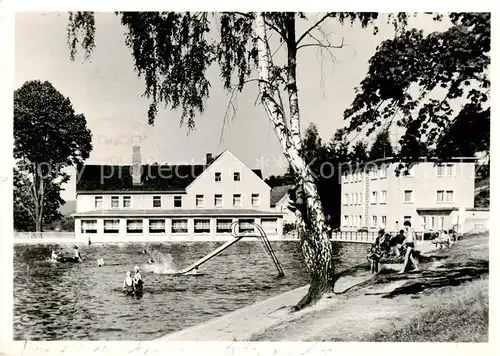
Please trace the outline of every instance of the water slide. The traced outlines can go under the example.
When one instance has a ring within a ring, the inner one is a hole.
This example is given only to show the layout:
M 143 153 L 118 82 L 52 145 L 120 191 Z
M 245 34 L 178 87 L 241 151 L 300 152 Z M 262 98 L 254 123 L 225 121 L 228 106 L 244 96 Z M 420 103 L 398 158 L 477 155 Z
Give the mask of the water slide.
M 216 256 L 237 242 L 245 236 L 246 235 L 241 235 L 233 238 L 222 245 L 194 263 L 187 267 L 174 273 L 176 275 L 182 275 L 190 272 L 199 266 Z
M 263 229 L 259 225 L 252 223 L 259 234 L 260 235 L 252 234 L 238 234 L 236 230 L 237 222 L 234 222 L 231 226 L 232 234 L 233 238 L 222 245 L 194 263 L 187 267 L 181 270 L 177 271 L 172 274 L 177 275 L 183 275 L 188 273 L 219 254 L 240 240 L 245 237 L 257 237 L 262 244 L 266 253 L 270 259 L 274 264 L 278 270 L 279 276 L 284 276 L 283 271 L 271 246 Z

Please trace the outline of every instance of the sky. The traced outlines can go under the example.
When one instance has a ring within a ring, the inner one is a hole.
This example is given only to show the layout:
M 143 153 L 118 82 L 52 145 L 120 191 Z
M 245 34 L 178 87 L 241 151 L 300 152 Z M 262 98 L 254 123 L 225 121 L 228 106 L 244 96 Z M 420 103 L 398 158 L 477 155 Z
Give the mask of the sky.
M 132 155 L 131 142 L 133 136 L 141 135 L 141 150 L 143 163 L 203 163 L 206 153 L 218 154 L 227 148 L 251 168 L 262 168 L 264 177 L 284 172 L 286 167 L 280 146 L 263 108 L 256 103 L 257 87 L 252 84 L 237 96 L 237 113 L 229 120 L 223 120 L 230 97 L 223 89 L 217 66 L 210 68 L 207 76 L 211 83 L 210 95 L 204 113 L 196 118 L 196 130 L 189 132 L 186 126 L 180 127 L 180 112 L 167 109 L 160 109 L 154 127 L 147 124 L 148 99 L 142 96 L 144 89 L 143 80 L 134 72 L 132 56 L 124 41 L 125 29 L 113 13 L 96 13 L 96 47 L 89 62 L 85 60 L 81 52 L 73 63 L 69 57 L 69 49 L 66 41 L 67 13 L 17 13 L 15 19 L 15 90 L 29 80 L 48 80 L 65 96 L 70 98 L 76 112 L 84 114 L 92 134 L 93 149 L 86 164 L 130 164 Z M 299 50 L 297 74 L 302 132 L 312 122 L 316 124 L 322 139 L 329 141 L 337 129 L 345 125 L 343 113 L 353 100 L 355 87 L 364 79 L 368 68 L 368 61 L 382 41 L 394 35 L 393 26 L 386 24 L 386 15 L 382 14 L 377 22 L 380 29 L 378 36 L 374 36 L 371 29 L 362 29 L 358 26 L 341 25 L 334 21 L 328 22 L 324 29 L 333 43 L 340 43 L 344 37 L 344 48 L 332 50 L 335 59 L 319 53 L 316 47 L 307 47 Z M 427 31 L 447 27 L 446 23 L 436 24 L 427 16 L 418 16 L 409 24 Z M 75 174 L 61 195 L 66 200 L 75 200 Z M 322 15 L 310 13 L 308 23 L 298 23 L 297 33 L 301 33 Z

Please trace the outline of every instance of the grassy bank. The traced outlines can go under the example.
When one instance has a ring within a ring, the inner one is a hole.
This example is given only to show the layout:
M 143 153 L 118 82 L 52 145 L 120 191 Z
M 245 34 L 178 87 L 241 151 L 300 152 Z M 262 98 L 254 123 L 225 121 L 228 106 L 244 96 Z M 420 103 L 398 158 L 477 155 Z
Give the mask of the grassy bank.
M 356 341 L 396 341 L 483 342 L 488 340 L 488 286 L 489 264 L 488 234 L 479 234 L 465 237 L 449 248 L 437 251 L 422 249 L 421 272 L 398 274 L 387 271 L 378 275 L 370 274 L 368 265 L 361 265 L 343 272 L 335 287 L 336 293 L 324 296 L 317 304 L 296 312 L 291 312 L 292 308 L 306 293 L 307 286 L 296 289 L 254 304 L 196 326 L 161 337 L 161 341 Z
M 429 291 L 425 297 L 427 302 L 420 306 L 420 311 L 410 319 L 391 323 L 390 331 L 385 333 L 379 332 L 373 335 L 370 341 L 378 341 L 391 342 L 395 341 L 408 342 L 488 342 L 489 308 L 488 290 L 489 283 L 488 272 L 476 279 L 457 286 L 448 286 Z M 489 261 L 488 237 L 484 234 L 467 236 L 449 250 L 441 250 L 434 255 L 445 257 L 441 262 L 443 267 L 447 267 L 453 271 L 484 263 Z
M 390 331 L 377 333 L 368 341 L 397 342 L 488 342 L 488 313 L 489 309 L 488 298 L 488 278 L 483 280 L 470 282 L 463 286 L 455 287 L 449 287 L 440 292 L 451 299 L 437 305 L 425 307 L 417 315 L 410 319 L 392 323 Z
M 450 248 L 429 253 L 422 266 L 423 272 L 400 275 L 391 273 L 376 276 L 364 282 L 345 295 L 334 295 L 301 312 L 290 314 L 272 326 L 251 335 L 249 339 L 255 341 L 363 341 L 410 342 L 417 341 L 440 342 L 488 342 L 488 234 L 481 234 L 466 237 Z

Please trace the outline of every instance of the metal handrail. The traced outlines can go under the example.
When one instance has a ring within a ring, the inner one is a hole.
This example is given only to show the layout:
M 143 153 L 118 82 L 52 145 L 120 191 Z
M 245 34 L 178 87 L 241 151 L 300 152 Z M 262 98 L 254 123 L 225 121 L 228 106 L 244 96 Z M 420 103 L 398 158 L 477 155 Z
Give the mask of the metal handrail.
M 253 222 L 249 223 L 257 230 L 259 234 L 249 235 L 247 231 L 241 233 L 235 229 L 239 222 L 236 221 L 231 224 L 231 233 L 234 238 L 243 237 L 256 237 L 259 241 L 264 250 L 264 251 L 270 260 L 275 266 L 278 271 L 278 274 L 280 277 L 285 276 L 283 270 L 269 241 L 265 232 L 261 226 Z

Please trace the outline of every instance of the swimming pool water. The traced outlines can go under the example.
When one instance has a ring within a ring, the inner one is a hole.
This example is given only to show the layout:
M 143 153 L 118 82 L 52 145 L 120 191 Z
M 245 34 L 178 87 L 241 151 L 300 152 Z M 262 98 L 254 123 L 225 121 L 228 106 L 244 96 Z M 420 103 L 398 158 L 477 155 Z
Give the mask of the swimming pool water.
M 243 241 L 237 243 L 199 268 L 200 276 L 177 276 L 147 272 L 147 256 L 142 253 L 144 248 L 158 256 L 164 256 L 174 269 L 180 269 L 189 265 L 219 246 L 223 242 L 170 242 L 162 244 L 116 244 L 96 245 L 80 248 L 85 262 L 78 264 L 60 264 L 47 261 L 52 249 L 62 247 L 55 245 L 15 245 L 14 250 L 14 340 L 153 340 L 166 334 L 186 328 L 308 283 L 308 276 L 301 253 L 299 243 L 295 241 L 271 242 L 285 273 L 285 278 L 277 278 L 277 272 L 257 241 Z M 365 245 L 350 243 L 334 243 L 338 268 L 345 268 L 363 262 L 366 249 Z M 145 283 L 143 297 L 139 299 L 122 295 L 121 288 L 127 270 L 132 270 L 135 265 L 141 266 Z M 100 267 L 96 263 L 99 258 L 104 259 L 104 266 Z

